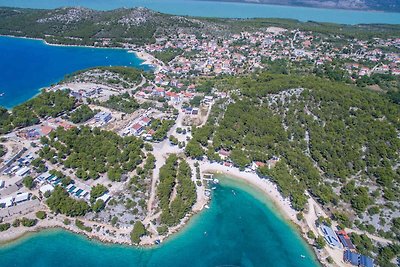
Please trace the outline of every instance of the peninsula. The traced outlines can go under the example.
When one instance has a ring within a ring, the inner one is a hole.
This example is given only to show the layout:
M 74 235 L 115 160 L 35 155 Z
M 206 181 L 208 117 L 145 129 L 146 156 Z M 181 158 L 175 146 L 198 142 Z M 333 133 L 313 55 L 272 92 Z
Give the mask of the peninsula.
M 296 225 L 324 266 L 347 266 L 356 257 L 367 266 L 395 266 L 399 251 L 400 217 L 399 189 L 400 185 L 399 153 L 400 81 L 400 25 L 340 25 L 277 19 L 219 19 L 172 16 L 142 8 L 99 11 L 81 8 L 66 8 L 47 10 L 0 8 L 0 34 L 43 39 L 49 44 L 123 48 L 143 59 L 145 64 L 152 66 L 150 72 L 128 67 L 94 67 L 70 74 L 56 84 L 50 85 L 34 98 L 9 110 L 0 108 L 1 159 L 0 168 L 0 241 L 5 242 L 17 238 L 27 232 L 53 227 L 60 227 L 107 242 L 140 245 L 157 245 L 182 227 L 193 214 L 207 207 L 219 174 L 226 174 L 257 187 L 270 198 L 285 217 Z
M 398 2 L 389 0 L 354 0 L 342 1 L 320 0 L 258 0 L 212 0 L 215 1 L 222 1 L 239 2 L 261 4 L 287 5 L 290 6 L 311 7 L 322 8 L 348 9 L 359 10 L 386 11 L 391 12 L 400 12 L 400 5 Z

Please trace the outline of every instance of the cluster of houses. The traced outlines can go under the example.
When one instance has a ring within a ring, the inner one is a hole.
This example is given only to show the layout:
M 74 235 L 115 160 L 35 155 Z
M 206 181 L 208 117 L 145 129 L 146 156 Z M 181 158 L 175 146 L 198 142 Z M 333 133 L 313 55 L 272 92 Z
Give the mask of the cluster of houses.
M 139 136 L 145 131 L 146 127 L 150 126 L 151 122 L 151 120 L 150 118 L 146 116 L 141 116 L 143 117 L 140 117 L 133 122 L 124 130 L 123 134 L 124 136 L 128 135 Z M 150 134 L 152 133 L 148 133 L 146 134 Z
M 28 140 L 36 140 L 43 136 L 47 136 L 49 134 L 54 130 L 59 127 L 61 127 L 65 129 L 66 130 L 70 129 L 74 127 L 72 124 L 62 119 L 57 118 L 53 118 L 47 120 L 43 123 L 40 125 L 31 127 L 17 132 L 17 136 Z
M 142 88 L 138 93 L 137 91 L 136 96 L 141 98 L 148 99 L 158 98 L 162 98 L 175 104 L 181 103 L 184 99 L 188 100 L 192 99 L 195 95 L 193 93 L 186 91 L 176 92 L 169 90 L 171 91 L 166 91 L 165 88 L 156 86 L 149 86 Z
M 295 30 L 289 31 L 285 29 L 275 27 L 271 27 L 262 31 L 250 32 L 244 31 L 239 33 L 217 38 L 211 34 L 202 34 L 201 38 L 189 33 L 177 32 L 161 38 L 156 38 L 156 43 L 144 45 L 144 50 L 150 53 L 161 52 L 173 49 L 186 51 L 185 55 L 178 55 L 166 65 L 159 66 L 161 72 L 182 76 L 203 75 L 237 74 L 264 68 L 265 64 L 262 59 L 268 59 L 273 61 L 281 59 L 295 61 L 304 61 L 311 62 L 318 66 L 331 62 L 336 58 L 356 64 L 363 62 L 369 62 L 376 65 L 385 59 L 385 63 L 370 69 L 368 67 L 359 65 L 353 69 L 344 64 L 342 68 L 360 76 L 376 73 L 391 73 L 398 76 L 400 72 L 399 64 L 400 60 L 399 52 L 386 52 L 384 48 L 396 48 L 400 47 L 398 39 L 385 39 L 376 38 L 372 40 L 352 40 L 339 36 L 332 36 L 331 39 L 343 39 L 344 42 L 336 43 L 326 38 L 320 38 L 317 34 Z M 168 85 L 168 81 L 160 77 L 156 77 L 156 83 L 162 85 Z
M 56 186 L 62 186 L 62 179 L 48 172 L 46 172 L 41 174 L 35 178 L 36 183 L 40 185 L 39 192 L 43 195 L 47 192 L 52 192 Z M 73 184 L 68 184 L 65 188 L 68 193 L 72 196 L 78 198 L 89 200 L 89 191 L 82 189 L 77 186 Z
M 13 161 L 9 161 L 9 163 L 5 165 L 5 167 L 3 170 L 3 174 L 6 175 L 11 176 L 15 176 L 21 178 L 20 180 L 22 183 L 22 178 L 23 178 L 28 175 L 31 171 L 30 166 L 31 162 L 34 158 L 33 154 L 29 154 L 25 156 L 20 158 L 18 155 Z
M 79 100 L 80 100 L 83 98 L 93 98 L 102 96 L 103 89 L 99 87 L 95 88 L 93 88 L 88 90 L 70 91 L 70 95 L 75 98 Z
M 355 247 L 352 243 L 350 238 L 344 230 L 340 230 L 335 232 L 331 227 L 321 223 L 320 228 L 325 240 L 330 247 L 338 249 L 344 249 L 343 258 L 344 262 L 351 264 L 355 266 L 364 267 L 373 267 L 374 263 L 373 259 L 368 256 L 357 253 Z
M 47 192 L 52 192 L 56 186 L 62 186 L 62 183 L 60 178 L 48 172 L 45 172 L 35 178 L 35 180 L 40 186 L 39 191 L 42 195 L 42 196 Z M 65 189 L 69 194 L 71 196 L 77 199 L 82 199 L 86 201 L 90 201 L 90 190 L 82 188 L 74 183 L 71 183 L 66 186 L 63 186 Z M 97 199 L 101 199 L 106 203 L 111 197 L 107 192 Z
M 377 65 L 372 68 L 370 68 L 359 63 L 348 63 L 344 65 L 346 71 L 350 74 L 355 74 L 359 76 L 369 76 L 373 74 L 387 74 L 391 73 L 393 75 L 400 75 L 400 68 L 397 67 L 397 63 L 385 64 L 381 64 Z M 400 57 L 397 62 L 400 63 Z
M 255 172 L 261 167 L 268 167 L 268 169 L 270 169 L 274 167 L 280 160 L 280 158 L 276 156 L 272 156 L 270 159 L 265 162 L 259 161 L 253 161 L 250 166 L 249 166 L 245 168 L 245 172 Z M 229 158 L 231 153 L 231 151 L 220 149 L 218 152 L 219 157 L 224 161 L 223 165 L 228 167 L 232 167 L 233 165 Z
M 8 196 L 2 199 L 0 199 L 0 208 L 8 208 L 23 202 L 30 200 L 32 194 L 27 192 L 23 193 L 19 193 L 14 196 Z

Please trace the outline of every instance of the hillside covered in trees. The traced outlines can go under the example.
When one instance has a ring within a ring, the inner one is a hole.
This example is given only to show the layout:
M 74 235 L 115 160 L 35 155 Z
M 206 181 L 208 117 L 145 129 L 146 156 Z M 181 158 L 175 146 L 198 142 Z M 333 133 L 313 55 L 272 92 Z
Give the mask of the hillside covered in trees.
M 83 8 L 60 8 L 53 10 L 36 9 L 8 8 L 2 7 L 0 11 L 0 34 L 31 37 L 43 39 L 50 43 L 77 45 L 116 46 L 120 46 L 124 43 L 139 45 L 155 42 L 155 38 L 164 36 L 169 33 L 173 33 L 183 30 L 197 34 L 199 30 L 217 37 L 242 31 L 251 31 L 272 26 L 331 34 L 338 34 L 353 38 L 359 38 L 388 37 L 392 38 L 399 37 L 399 25 L 370 24 L 366 25 L 342 25 L 329 23 L 303 22 L 287 19 L 253 19 L 241 20 L 233 19 L 195 18 L 169 15 L 156 12 L 143 8 L 119 9 L 107 11 L 99 11 Z
M 228 105 L 224 102 L 217 104 L 206 126 L 194 130 L 192 139 L 185 150 L 189 156 L 198 157 L 205 154 L 210 158 L 219 160 L 216 152 L 222 149 L 230 152 L 230 160 L 242 170 L 254 161 L 266 162 L 274 156 L 281 158 L 274 168 L 262 167 L 258 169 L 260 175 L 271 179 L 277 183 L 283 195 L 291 198 L 294 208 L 302 210 L 306 202 L 305 190 L 336 214 L 339 221 L 351 226 L 354 222 L 360 229 L 368 229 L 373 232 L 378 231 L 384 236 L 393 237 L 400 232 L 395 222 L 397 217 L 400 180 L 400 172 L 398 168 L 400 143 L 399 137 L 400 107 L 384 96 L 367 90 L 310 76 L 302 76 L 274 75 L 264 73 L 238 78 L 227 78 L 214 81 L 216 88 L 230 92 L 233 102 Z
M 16 128 L 25 127 L 39 123 L 40 119 L 47 117 L 52 117 L 54 118 L 74 109 L 76 104 L 76 99 L 70 96 L 68 90 L 52 91 L 47 92 L 45 91 L 41 93 L 36 97 L 28 101 L 13 108 L 11 112 L 0 106 L 0 134 L 8 133 L 9 132 Z

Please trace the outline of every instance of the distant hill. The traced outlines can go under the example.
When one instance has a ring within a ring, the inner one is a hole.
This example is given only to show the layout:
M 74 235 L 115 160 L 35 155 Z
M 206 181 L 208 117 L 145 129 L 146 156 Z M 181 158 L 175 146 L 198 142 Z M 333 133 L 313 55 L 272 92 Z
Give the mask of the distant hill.
M 270 4 L 283 5 L 312 7 L 329 8 L 345 9 L 364 10 L 374 10 L 381 11 L 400 12 L 400 0 L 211 0 L 214 1 L 245 2 L 247 3 Z
M 328 23 L 308 22 L 286 19 L 249 19 L 245 20 L 185 17 L 164 14 L 143 8 L 119 9 L 107 11 L 99 11 L 83 8 L 60 8 L 52 10 L 15 8 L 0 7 L 0 35 L 10 35 L 44 39 L 47 43 L 73 45 L 119 46 L 123 44 L 142 45 L 148 43 L 154 43 L 156 38 L 164 36 L 169 33 L 184 31 L 189 33 L 198 34 L 200 30 L 213 36 L 218 37 L 244 31 L 251 31 L 273 26 L 288 29 L 297 29 L 325 34 L 337 34 L 351 38 L 363 39 L 376 38 L 400 38 L 400 25 L 377 24 L 344 25 Z

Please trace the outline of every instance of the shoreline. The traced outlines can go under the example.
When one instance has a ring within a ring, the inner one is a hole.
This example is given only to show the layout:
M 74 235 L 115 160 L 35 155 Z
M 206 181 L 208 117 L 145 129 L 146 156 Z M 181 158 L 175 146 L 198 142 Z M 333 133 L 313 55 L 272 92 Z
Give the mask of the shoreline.
M 50 46 L 61 47 L 71 47 L 82 48 L 105 49 L 122 50 L 129 54 L 134 54 L 136 58 L 141 61 L 139 65 L 149 66 L 149 71 L 157 72 L 161 67 L 151 62 L 157 60 L 149 54 L 143 51 L 135 51 L 126 48 L 116 47 L 101 47 L 82 45 L 72 45 L 56 44 L 48 43 L 45 39 L 31 37 L 21 36 L 8 35 L 0 34 L 0 37 L 5 37 L 10 38 L 30 40 L 39 41 L 46 45 Z M 64 79 L 62 77 L 61 80 L 52 82 L 48 85 L 43 87 L 34 89 L 36 91 L 34 95 L 28 99 L 27 99 L 20 103 L 14 105 L 8 106 L 4 106 L 7 110 L 11 111 L 15 107 L 25 103 L 30 100 L 34 99 L 36 97 L 44 90 L 46 90 L 52 87 L 51 84 L 60 82 Z M 136 68 L 137 67 L 125 66 L 126 67 Z M 131 52 L 129 51 L 133 51 L 133 53 Z M 101 66 L 96 67 L 102 67 Z
M 194 205 L 192 211 L 185 216 L 178 225 L 171 227 L 169 232 L 164 235 L 149 237 L 149 240 L 145 240 L 138 245 L 134 245 L 117 237 L 106 236 L 99 234 L 95 231 L 87 232 L 83 230 L 77 229 L 73 221 L 76 219 L 84 222 L 86 226 L 96 227 L 94 226 L 101 223 L 90 221 L 90 225 L 88 225 L 87 221 L 81 218 L 70 218 L 61 214 L 55 215 L 51 214 L 49 210 L 45 209 L 50 216 L 44 220 L 38 220 L 38 223 L 31 228 L 20 226 L 16 228 L 10 228 L 15 231 L 8 233 L 9 237 L 1 236 L 0 241 L 0 246 L 8 245 L 24 238 L 25 236 L 52 229 L 60 229 L 80 235 L 81 233 L 90 240 L 95 239 L 106 244 L 122 244 L 130 246 L 143 248 L 150 247 L 154 247 L 155 243 L 148 243 L 154 239 L 160 239 L 163 241 L 169 240 L 173 238 L 189 225 L 192 218 L 204 210 L 204 207 L 209 204 L 211 198 L 205 199 L 199 199 Z M 283 198 L 279 195 L 275 196 L 271 195 L 271 192 L 266 191 L 266 187 L 261 186 L 250 179 L 241 175 L 227 171 L 213 170 L 207 169 L 202 172 L 205 173 L 212 173 L 217 176 L 220 175 L 225 177 L 222 179 L 228 179 L 234 182 L 242 182 L 247 186 L 262 193 L 265 198 L 264 200 L 271 201 L 271 203 L 263 203 L 273 208 L 273 211 L 279 214 L 281 218 L 295 226 L 299 226 L 295 221 L 295 210 L 289 211 L 289 206 L 282 205 L 277 198 Z M 116 231 L 119 230 L 126 230 L 129 228 L 117 228 L 110 225 L 109 227 Z M 69 219 L 72 223 L 66 226 L 62 221 L 65 219 Z M 274 183 L 268 181 L 270 186 L 274 186 Z M 24 230 L 21 233 L 21 228 Z
M 270 205 L 277 214 L 297 232 L 313 253 L 316 261 L 322 266 L 342 266 L 342 252 L 334 250 L 325 245 L 325 248 L 321 250 L 317 250 L 313 245 L 312 240 L 307 237 L 307 232 L 310 230 L 314 232 L 317 237 L 319 234 L 317 229 L 308 223 L 306 216 L 310 215 L 304 213 L 304 220 L 298 221 L 296 216 L 298 212 L 294 210 L 291 206 L 290 200 L 287 198 L 283 198 L 278 189 L 277 185 L 269 180 L 261 178 L 255 173 L 241 171 L 237 168 L 224 166 L 217 163 L 203 162 L 199 164 L 203 173 L 210 173 L 216 176 L 221 175 L 235 182 L 241 182 L 250 187 L 253 188 L 263 195 L 264 199 L 271 203 L 263 203 L 266 205 Z M 329 256 L 334 258 L 334 264 L 330 264 L 325 260 Z M 308 203 L 311 204 L 314 200 L 309 199 Z
M 278 3 L 264 3 L 257 1 L 249 1 L 227 0 L 218 1 L 214 0 L 191 0 L 190 2 L 205 4 L 207 3 L 214 4 L 250 7 L 257 5 L 259 6 L 270 7 L 294 9 L 304 9 L 316 12 L 322 11 L 351 12 L 359 13 L 382 14 L 387 14 L 395 16 L 400 13 L 400 11 L 393 11 L 389 8 L 383 9 L 381 10 L 366 6 L 360 8 L 352 7 L 319 6 L 317 5 L 302 5 Z M 356 22 L 348 22 L 350 21 L 341 22 L 334 19 L 318 19 L 313 18 L 309 19 L 290 16 L 258 15 L 250 15 L 246 17 L 239 15 L 215 15 L 214 18 L 223 19 L 279 19 L 283 20 L 288 19 L 296 20 L 302 23 L 305 23 L 309 21 L 315 21 L 319 23 L 331 23 L 339 25 L 352 25 L 352 26 L 364 24 L 370 25 L 377 24 L 398 25 L 397 21 L 391 22 L 383 22 L 380 20 L 366 21 L 360 20 Z M 212 16 L 205 14 L 189 14 L 193 12 L 186 12 L 172 11 L 168 9 L 153 6 L 133 5 L 129 5 L 125 8 L 131 9 L 140 8 L 144 8 L 163 14 L 174 16 L 188 16 L 202 18 L 212 18 Z M 122 6 L 113 6 L 105 8 L 101 8 L 90 5 L 87 5 L 82 7 L 98 11 L 108 11 L 120 8 Z M 71 5 L 66 6 L 38 7 L 29 7 L 32 9 L 36 9 L 53 10 L 65 7 L 72 8 L 77 6 Z M 24 8 L 24 6 L 18 6 L 8 5 L 9 8 Z
M 83 45 L 67 44 L 62 44 L 50 43 L 45 40 L 45 39 L 34 37 L 20 36 L 5 34 L 0 34 L 0 38 L 1 37 L 18 38 L 23 39 L 40 41 L 47 45 L 51 46 L 62 47 L 76 47 L 87 48 L 106 49 L 112 49 L 127 50 L 126 48 L 120 47 L 112 47 L 114 46 L 108 47 L 103 47 L 87 45 Z
M 128 50 L 133 52 L 136 56 L 138 58 L 143 61 L 141 64 L 142 65 L 146 65 L 152 67 L 155 73 L 159 72 L 161 69 L 161 65 L 159 60 L 157 59 L 152 55 L 144 51 L 145 50 L 138 51 Z
M 44 39 L 32 37 L 20 36 L 10 35 L 4 34 L 0 34 L 0 37 L 4 37 L 20 39 L 32 40 L 39 41 L 43 42 L 45 45 L 59 47 L 67 47 L 86 48 L 101 49 L 105 49 L 122 50 L 129 54 L 133 54 L 139 59 L 143 61 L 139 64 L 142 65 L 147 65 L 151 68 L 156 67 L 150 62 L 152 61 L 156 61 L 158 60 L 151 55 L 144 51 L 140 51 L 134 50 L 128 48 L 112 46 L 108 47 L 95 46 L 87 45 L 78 45 L 60 44 L 50 43 L 48 42 Z
M 126 240 L 122 240 L 117 237 L 102 236 L 94 231 L 89 232 L 79 229 L 77 229 L 73 223 L 74 218 L 69 218 L 72 224 L 66 225 L 56 220 L 67 216 L 61 215 L 55 215 L 61 217 L 53 217 L 56 219 L 48 220 L 38 220 L 38 223 L 32 227 L 25 227 L 21 226 L 14 228 L 14 232 L 7 233 L 8 230 L 2 232 L 9 235 L 9 237 L 0 236 L 0 248 L 2 247 L 11 246 L 23 241 L 28 238 L 32 237 L 36 234 L 39 234 L 48 231 L 57 230 L 64 231 L 84 237 L 91 241 L 97 241 L 104 245 L 122 245 L 124 246 L 142 249 L 151 249 L 158 246 L 153 242 L 149 243 L 145 241 L 138 244 L 133 244 Z M 149 241 L 160 239 L 162 242 L 169 241 L 181 234 L 184 229 L 189 226 L 194 216 L 198 215 L 203 209 L 192 211 L 186 215 L 178 225 L 171 227 L 170 231 L 165 235 L 161 236 L 149 237 Z M 15 231 L 17 230 L 21 230 L 22 227 L 23 231 Z M 79 218 L 75 218 L 75 219 L 79 220 Z
M 20 241 L 47 230 L 58 229 L 79 235 L 82 235 L 89 240 L 95 240 L 102 244 L 121 245 L 141 249 L 149 249 L 156 248 L 155 240 L 161 240 L 162 243 L 170 241 L 182 234 L 189 225 L 194 222 L 193 219 L 203 211 L 205 205 L 209 204 L 210 199 L 204 204 L 200 198 L 194 205 L 192 211 L 186 215 L 178 225 L 170 228 L 168 233 L 164 235 L 145 236 L 138 245 L 131 244 L 130 239 L 130 232 L 131 228 L 115 228 L 110 225 L 109 228 L 115 230 L 115 236 L 106 236 L 96 232 L 96 221 L 89 224 L 84 220 L 84 225 L 93 227 L 93 232 L 88 232 L 78 229 L 74 223 L 74 218 L 68 218 L 72 223 L 68 225 L 63 224 L 62 220 L 68 217 L 62 215 L 51 215 L 49 219 L 39 220 L 37 225 L 31 228 L 23 227 L 24 231 L 13 235 L 9 238 L 0 238 L 0 247 L 14 244 Z M 290 201 L 282 197 L 278 190 L 277 185 L 268 180 L 260 178 L 257 174 L 238 171 L 240 169 L 223 166 L 217 163 L 203 162 L 200 165 L 203 174 L 207 173 L 211 173 L 229 181 L 241 183 L 256 192 L 249 192 L 257 198 L 260 196 L 264 199 L 258 199 L 268 206 L 279 217 L 293 229 L 305 243 L 317 262 L 322 266 L 326 266 L 326 255 L 322 255 L 321 251 L 317 251 L 306 235 L 308 229 L 306 223 L 297 220 L 296 216 L 297 212 L 290 206 Z M 195 208 L 199 203 L 203 203 L 202 207 Z M 122 234 L 126 235 L 127 239 L 121 239 Z M 262 194 L 257 197 L 256 193 Z M 20 230 L 20 227 L 16 229 Z
M 362 9 L 348 8 L 344 8 L 325 6 L 300 5 L 294 5 L 279 3 L 258 2 L 258 0 L 241 1 L 235 0 L 221 0 L 222 3 L 223 2 L 227 3 L 246 4 L 251 4 L 269 6 L 287 7 L 296 8 L 322 9 L 328 10 L 345 11 L 361 12 L 382 13 L 399 13 L 400 11 L 396 12 L 394 12 L 389 10 L 385 10 L 367 9 L 369 8 Z M 196 0 L 194 1 L 207 2 L 221 2 L 217 0 Z M 349 24 L 347 25 L 351 25 L 353 24 Z M 268 18 L 270 17 L 265 17 Z M 306 21 L 301 21 L 304 22 Z

